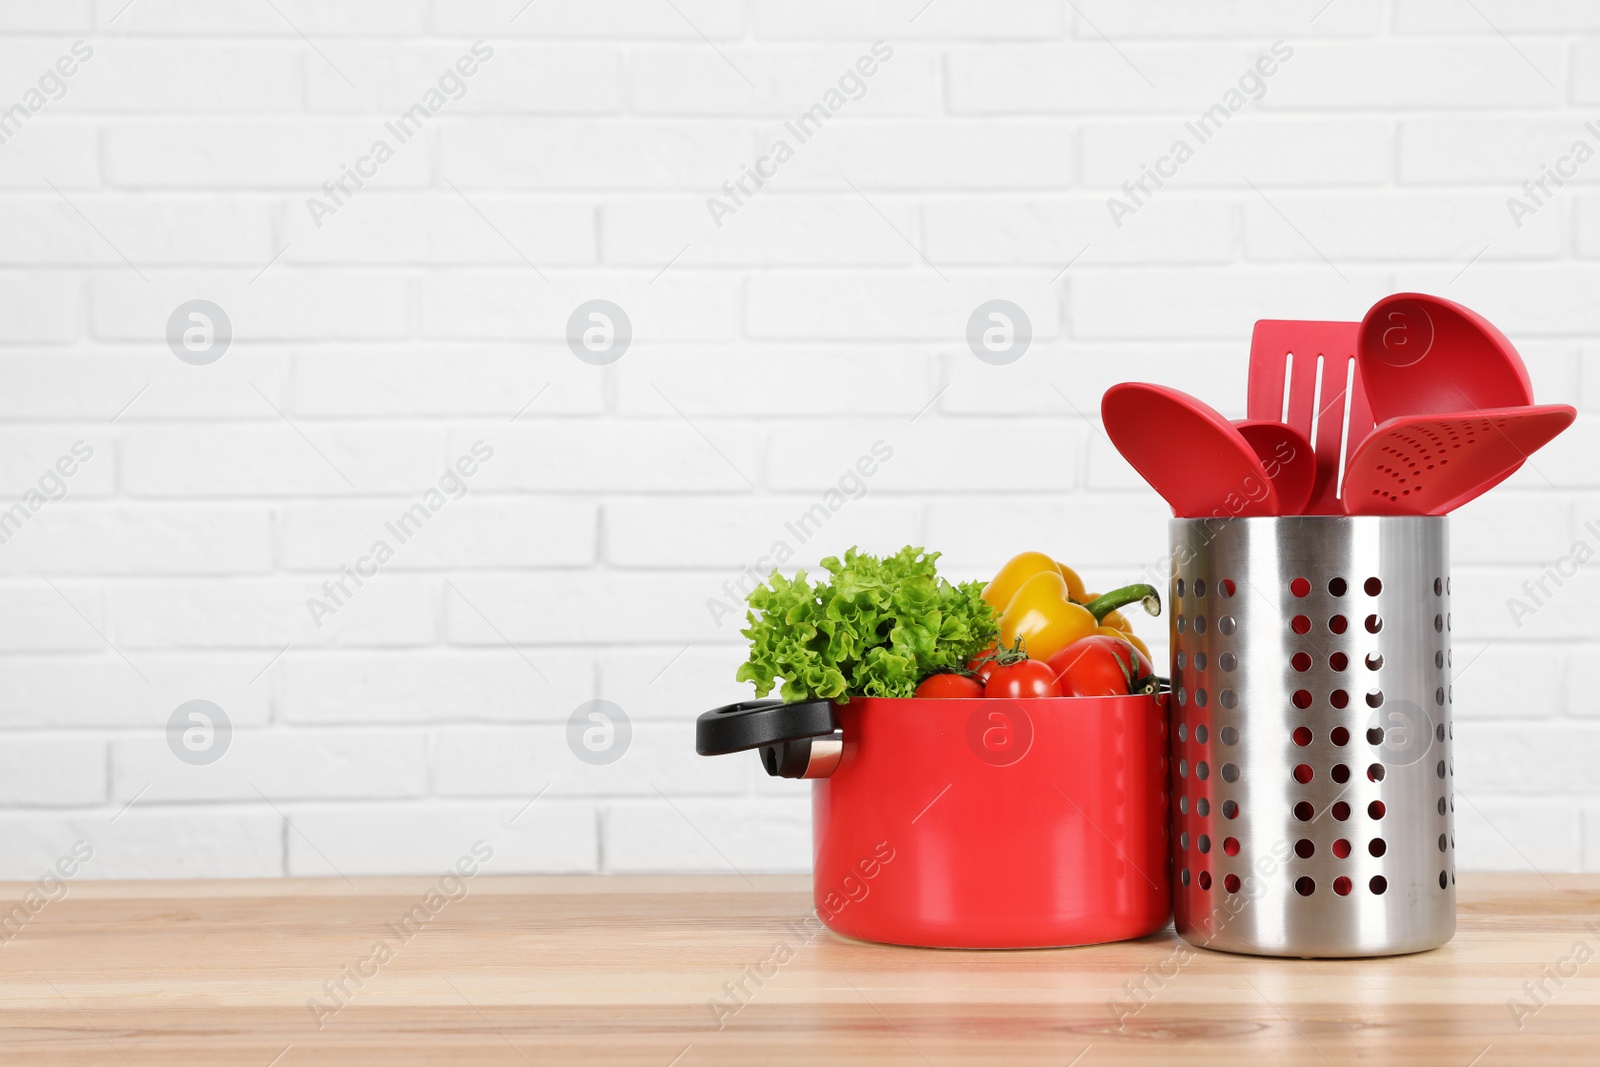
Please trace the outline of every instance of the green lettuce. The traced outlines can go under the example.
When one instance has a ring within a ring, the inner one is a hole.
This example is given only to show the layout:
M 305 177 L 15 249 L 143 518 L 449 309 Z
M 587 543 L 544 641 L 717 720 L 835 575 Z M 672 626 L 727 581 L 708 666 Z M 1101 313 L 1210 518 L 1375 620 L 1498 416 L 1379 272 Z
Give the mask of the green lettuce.
M 754 682 L 758 696 L 766 696 L 781 678 L 784 701 L 815 698 L 846 699 L 851 696 L 910 697 L 921 680 L 934 673 L 957 670 L 996 641 L 998 614 L 982 599 L 980 581 L 954 585 L 936 574 L 935 562 L 940 554 L 908 546 L 883 559 L 850 549 L 841 561 L 835 556 L 821 561 L 830 578 L 811 584 L 803 570 L 791 581 L 777 572 L 747 596 L 749 628 L 741 631 L 751 644 L 749 659 L 738 669 L 737 680 Z

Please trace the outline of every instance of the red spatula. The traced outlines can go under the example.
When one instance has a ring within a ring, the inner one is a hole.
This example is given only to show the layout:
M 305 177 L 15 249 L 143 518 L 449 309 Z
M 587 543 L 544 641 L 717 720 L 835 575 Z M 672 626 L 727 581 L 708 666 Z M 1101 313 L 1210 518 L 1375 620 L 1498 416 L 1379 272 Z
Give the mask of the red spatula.
M 1393 419 L 1381 425 L 1354 451 L 1345 478 L 1345 503 L 1350 514 L 1443 515 L 1474 499 L 1516 470 L 1526 458 L 1571 424 L 1577 412 L 1568 405 L 1548 405 Z
M 1315 460 L 1314 481 L 1307 501 L 1299 509 L 1285 507 L 1284 514 L 1340 514 L 1345 511 L 1341 499 L 1341 483 L 1347 455 L 1375 425 L 1356 365 L 1356 344 L 1360 323 L 1323 321 L 1261 320 L 1256 323 L 1252 339 L 1248 393 L 1249 420 L 1283 422 L 1309 441 Z
M 1172 507 L 1175 515 L 1182 518 L 1270 516 L 1280 513 L 1276 491 L 1253 447 L 1230 422 L 1208 405 L 1179 390 L 1141 383 L 1122 383 L 1107 390 L 1102 399 L 1102 416 L 1107 434 L 1123 456 Z

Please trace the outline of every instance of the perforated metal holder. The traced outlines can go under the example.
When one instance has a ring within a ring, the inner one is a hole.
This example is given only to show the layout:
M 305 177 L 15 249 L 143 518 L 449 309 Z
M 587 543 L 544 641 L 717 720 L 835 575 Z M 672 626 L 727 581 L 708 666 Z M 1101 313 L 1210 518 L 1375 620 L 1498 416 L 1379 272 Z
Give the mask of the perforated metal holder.
M 1455 920 L 1448 540 L 1445 518 L 1306 516 L 1277 518 L 1174 520 L 1170 528 L 1173 564 L 1169 602 L 1172 657 L 1173 834 L 1176 929 L 1187 942 L 1212 949 L 1274 956 L 1351 957 L 1407 953 L 1438 947 L 1453 937 Z

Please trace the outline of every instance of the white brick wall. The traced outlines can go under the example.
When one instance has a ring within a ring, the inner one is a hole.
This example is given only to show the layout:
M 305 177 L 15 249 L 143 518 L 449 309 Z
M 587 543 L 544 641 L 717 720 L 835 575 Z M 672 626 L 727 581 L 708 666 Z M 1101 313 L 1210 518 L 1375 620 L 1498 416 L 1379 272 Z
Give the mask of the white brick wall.
M 1420 287 L 1477 305 L 1521 344 L 1543 399 L 1580 404 L 1580 424 L 1492 496 L 1454 520 L 1460 844 L 1464 866 L 1600 870 L 1600 704 L 1592 698 L 1600 577 L 1586 569 L 1520 628 L 1505 606 L 1600 519 L 1600 301 L 1600 162 L 1590 163 L 1519 228 L 1505 201 L 1568 152 L 1600 110 L 1600 13 L 1580 0 L 1219 0 L 1210 4 L 937 0 L 618 0 L 526 4 L 525 0 L 136 0 L 0 1 L 0 113 L 83 39 L 94 53 L 0 150 L 0 510 L 11 505 L 80 440 L 94 453 L 0 553 L 0 878 L 32 878 L 81 836 L 96 846 L 85 877 L 429 872 L 489 839 L 496 871 L 778 870 L 809 865 L 809 812 L 803 785 L 767 780 L 751 757 L 703 761 L 692 755 L 692 717 L 747 690 L 731 681 L 741 639 L 706 607 L 878 439 L 895 449 L 867 489 L 796 554 L 807 565 L 851 545 L 939 547 L 954 575 L 978 578 L 1021 548 L 1052 550 L 1106 584 L 1162 556 L 1165 510 L 1082 417 L 1114 380 L 1160 379 L 1241 415 L 1248 334 L 1257 317 L 1355 318 L 1382 292 Z M 1295 52 L 1155 196 L 1118 227 L 1105 206 L 1280 39 Z M 719 227 L 705 207 L 880 39 L 895 50 L 828 124 Z M 318 221 L 306 207 L 480 39 L 495 52 L 348 202 Z M 453 499 L 317 627 L 306 607 L 480 440 L 493 449 Z M 971 309 L 997 296 L 1022 304 L 1033 321 L 1033 348 L 1007 368 L 979 363 L 963 343 Z M 168 315 L 195 297 L 216 301 L 232 319 L 233 347 L 212 366 L 179 362 L 165 343 Z M 627 309 L 633 346 L 613 367 L 580 363 L 564 344 L 569 314 L 593 298 Z M 590 767 L 567 748 L 567 717 L 596 698 L 624 708 L 634 733 L 621 762 Z M 168 747 L 168 717 L 197 698 L 224 708 L 233 732 L 221 761 L 193 766 Z

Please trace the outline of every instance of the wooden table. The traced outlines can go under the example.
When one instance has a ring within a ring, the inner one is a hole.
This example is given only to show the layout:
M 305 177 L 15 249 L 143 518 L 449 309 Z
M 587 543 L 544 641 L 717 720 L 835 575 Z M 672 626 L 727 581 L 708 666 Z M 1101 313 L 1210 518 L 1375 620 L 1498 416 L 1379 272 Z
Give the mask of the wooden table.
M 71 884 L 67 897 L 45 904 L 0 947 L 0 1062 L 169 1067 L 191 1064 L 296 1067 L 315 1064 L 537 1064 L 563 1062 L 642 1065 L 997 1062 L 1055 1064 L 1303 1064 L 1594 1064 L 1600 1061 L 1600 876 L 1462 875 L 1458 937 L 1438 951 L 1383 960 L 1289 962 L 1191 951 L 1168 932 L 1136 942 L 1081 949 L 990 953 L 893 948 L 804 933 L 808 879 L 797 877 L 474 878 L 452 899 L 431 879 Z M 27 886 L 5 886 L 0 900 L 22 900 Z M 426 923 L 397 925 L 419 903 Z

